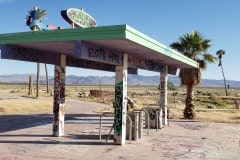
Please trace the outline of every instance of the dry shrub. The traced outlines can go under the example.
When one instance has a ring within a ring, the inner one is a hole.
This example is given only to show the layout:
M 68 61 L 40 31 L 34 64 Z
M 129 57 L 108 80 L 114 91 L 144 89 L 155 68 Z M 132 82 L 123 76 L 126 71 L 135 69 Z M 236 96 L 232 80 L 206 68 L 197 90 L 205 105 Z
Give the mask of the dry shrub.
M 44 101 L 36 99 L 27 99 L 29 100 L 21 99 L 3 99 L 5 100 L 0 100 L 0 106 L 5 108 L 6 112 L 6 114 L 26 113 L 47 111 L 51 112 L 52 110 L 52 105 L 53 105 L 51 100 L 47 101 Z

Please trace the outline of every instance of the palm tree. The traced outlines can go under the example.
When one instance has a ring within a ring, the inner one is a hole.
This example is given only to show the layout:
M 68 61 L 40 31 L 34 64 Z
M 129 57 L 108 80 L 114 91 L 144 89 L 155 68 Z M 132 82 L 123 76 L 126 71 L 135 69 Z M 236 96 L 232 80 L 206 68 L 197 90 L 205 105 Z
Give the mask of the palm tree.
M 170 45 L 171 48 L 175 49 L 184 55 L 198 62 L 199 64 L 199 68 L 190 69 L 188 68 L 184 68 L 180 69 L 180 71 L 179 76 L 181 81 L 181 85 L 185 85 L 187 88 L 187 95 L 185 101 L 185 102 L 184 117 L 186 119 L 195 119 L 195 115 L 194 106 L 195 108 L 194 100 L 194 96 L 193 89 L 194 91 L 194 86 L 198 85 L 201 81 L 201 70 L 206 69 L 207 63 L 211 63 L 215 62 L 216 58 L 207 52 L 207 51 L 211 46 L 210 42 L 212 41 L 209 39 L 204 39 L 202 35 L 198 32 L 194 30 L 192 33 L 188 33 L 183 35 L 184 36 L 180 36 L 178 41 L 171 44 Z
M 28 11 L 29 15 L 25 18 L 27 19 L 26 23 L 29 27 L 30 26 L 32 13 L 35 11 L 37 11 L 37 19 L 41 22 L 46 15 L 46 10 L 43 10 L 38 7 L 35 6 L 33 10 Z M 39 95 L 39 86 L 40 70 L 40 63 L 37 63 L 37 73 L 36 88 L 36 97 L 40 96 Z M 48 78 L 47 67 L 45 63 L 45 67 L 47 82 L 47 93 L 48 91 Z M 30 28 L 32 29 L 30 30 L 36 31 L 37 29 L 37 27 L 41 30 L 42 29 L 37 26 L 34 26 Z
M 219 62 L 218 66 L 221 67 L 222 72 L 224 80 L 225 89 L 226 97 L 228 95 L 227 90 L 225 77 L 222 64 L 222 57 L 225 53 L 225 51 L 223 50 L 218 50 L 216 53 L 218 57 L 219 61 Z

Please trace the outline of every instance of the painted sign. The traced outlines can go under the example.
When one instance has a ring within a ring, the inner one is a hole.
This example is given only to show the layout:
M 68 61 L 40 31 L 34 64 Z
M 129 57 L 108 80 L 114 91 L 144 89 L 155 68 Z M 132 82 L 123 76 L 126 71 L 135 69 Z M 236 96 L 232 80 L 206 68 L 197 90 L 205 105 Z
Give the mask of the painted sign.
M 75 57 L 90 60 L 105 63 L 116 65 L 122 65 L 122 58 L 123 56 L 121 52 L 114 51 L 107 49 L 103 47 L 102 47 L 87 43 L 83 41 L 75 41 L 75 54 L 74 52 Z
M 80 9 L 73 8 L 69 8 L 71 9 L 63 10 L 61 11 L 61 15 L 63 18 L 65 20 L 70 24 L 74 23 L 76 27 L 83 27 L 81 28 L 93 27 L 97 25 L 95 20 L 92 16 Z
M 123 62 L 122 61 L 123 54 L 119 52 L 114 52 L 107 49 L 90 44 L 85 42 L 77 41 L 75 43 L 75 57 L 71 56 L 67 56 L 67 66 L 77 67 L 81 68 L 101 70 L 115 72 L 115 66 L 117 65 L 121 66 Z M 40 50 L 13 45 L 1 45 L 1 58 L 4 59 L 20 60 L 23 61 L 36 62 L 49 64 L 60 65 L 60 55 L 56 53 L 47 51 Z M 152 71 L 161 72 L 163 71 L 163 65 L 160 61 L 146 60 L 139 57 L 128 55 L 128 74 L 138 74 L 138 68 Z M 177 68 L 173 66 L 168 66 L 168 74 L 176 75 Z
M 144 69 L 145 70 L 153 71 L 158 72 L 162 72 L 164 68 L 164 64 L 160 61 L 152 60 L 148 60 L 135 56 L 133 56 L 129 55 L 128 58 L 128 67 Z M 176 67 L 169 66 L 168 74 L 176 75 L 177 69 Z
M 81 68 L 92 69 L 106 71 L 115 72 L 115 65 L 104 63 L 93 61 L 82 59 L 70 56 L 67 56 L 66 59 L 66 65 L 68 66 Z M 138 69 L 136 68 L 128 68 L 128 74 L 138 74 Z
M 161 72 L 163 69 L 163 64 L 161 62 L 153 60 L 146 60 L 136 56 L 133 56 L 129 55 L 128 58 L 128 66 L 130 67 L 134 67 L 143 69 L 152 71 Z
M 24 61 L 35 62 L 60 65 L 59 64 L 60 62 L 60 58 L 58 54 L 52 52 L 40 50 L 29 48 L 24 47 L 20 46 L 10 45 L 1 45 L 1 58 L 4 59 L 8 59 Z

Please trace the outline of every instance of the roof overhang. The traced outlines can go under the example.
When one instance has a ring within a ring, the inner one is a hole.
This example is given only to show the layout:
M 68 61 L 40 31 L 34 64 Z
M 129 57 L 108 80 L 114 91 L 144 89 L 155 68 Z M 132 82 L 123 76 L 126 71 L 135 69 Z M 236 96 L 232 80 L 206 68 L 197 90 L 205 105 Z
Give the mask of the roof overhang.
M 173 68 L 198 68 L 198 63 L 178 52 L 162 44 L 138 31 L 127 25 L 116 25 L 114 26 L 105 26 L 86 28 L 63 29 L 61 30 L 36 31 L 3 34 L 0 35 L 0 45 L 2 45 L 2 53 L 4 47 L 8 46 L 18 48 L 26 49 L 30 49 L 43 52 L 45 56 L 49 56 L 52 60 L 53 55 L 57 55 L 64 54 L 71 58 L 83 59 L 77 52 L 80 52 L 79 47 L 83 44 L 91 45 L 109 50 L 120 55 L 124 52 L 134 59 L 135 56 L 140 61 L 146 61 L 151 62 L 158 63 L 162 65 L 167 65 Z M 139 64 L 132 67 L 158 71 L 150 68 L 145 68 Z M 3 56 L 3 52 L 1 58 L 14 59 L 13 56 L 7 57 L 5 56 L 10 54 L 8 53 Z M 89 59 L 84 60 L 96 61 L 96 64 L 98 60 Z M 103 63 L 107 64 L 108 62 L 102 61 L 98 63 Z M 31 59 L 28 61 L 39 61 Z M 111 66 L 118 65 L 113 63 Z M 48 62 L 51 64 L 56 62 Z M 74 67 L 82 67 L 77 65 Z M 32 51 L 27 54 L 33 53 Z M 24 60 L 24 58 L 20 59 L 19 60 Z

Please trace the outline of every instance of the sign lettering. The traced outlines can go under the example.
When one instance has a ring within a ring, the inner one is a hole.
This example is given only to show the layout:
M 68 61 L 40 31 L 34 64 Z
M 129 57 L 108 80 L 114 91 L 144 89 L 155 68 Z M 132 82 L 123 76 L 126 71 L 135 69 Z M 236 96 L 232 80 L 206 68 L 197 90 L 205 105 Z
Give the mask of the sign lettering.
M 30 48 L 26 48 L 21 46 L 9 45 L 2 45 L 1 48 L 1 58 L 6 59 L 19 60 L 23 61 L 36 62 L 42 63 L 53 64 L 59 65 L 60 61 L 60 59 L 59 54 L 54 53 L 47 51 L 38 50 Z
M 75 44 L 75 57 L 78 58 L 95 61 L 105 63 L 116 65 L 122 65 L 122 53 L 118 52 L 112 51 L 108 49 L 94 45 L 84 42 L 85 41 L 79 42 L 77 41 Z M 80 48 L 79 46 L 80 44 Z
M 96 26 L 96 22 L 92 16 L 82 10 L 73 8 L 69 8 L 71 9 L 63 10 L 62 9 L 61 14 L 64 19 L 70 24 L 74 23 L 76 27 L 81 27 L 83 28 L 92 27 Z

